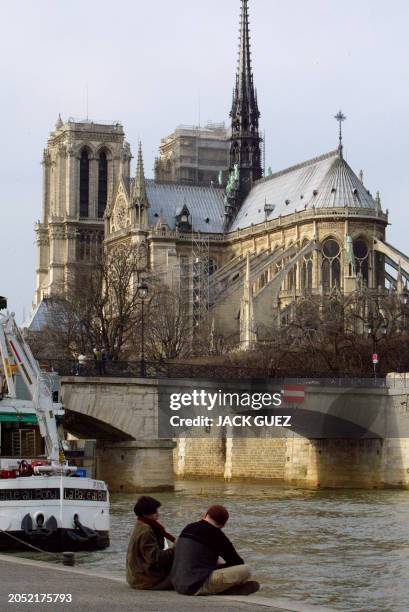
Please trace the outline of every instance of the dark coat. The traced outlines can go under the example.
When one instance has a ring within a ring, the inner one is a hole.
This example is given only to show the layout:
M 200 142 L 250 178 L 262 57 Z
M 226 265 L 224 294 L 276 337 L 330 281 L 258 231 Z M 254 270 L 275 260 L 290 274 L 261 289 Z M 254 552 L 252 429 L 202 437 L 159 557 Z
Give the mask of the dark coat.
M 130 541 L 128 546 L 126 568 L 127 582 L 132 588 L 144 590 L 153 588 L 157 585 L 169 574 L 172 564 L 174 548 L 163 550 L 164 542 L 164 538 L 160 533 L 156 533 L 152 527 L 140 521 L 137 521 L 131 536 Z
M 187 595 L 194 595 L 200 588 L 214 570 L 220 568 L 217 564 L 219 556 L 223 558 L 225 562 L 224 567 L 244 564 L 243 559 L 239 556 L 234 547 L 223 531 L 204 520 L 186 526 L 177 541 L 171 575 L 171 581 L 175 589 L 179 593 Z

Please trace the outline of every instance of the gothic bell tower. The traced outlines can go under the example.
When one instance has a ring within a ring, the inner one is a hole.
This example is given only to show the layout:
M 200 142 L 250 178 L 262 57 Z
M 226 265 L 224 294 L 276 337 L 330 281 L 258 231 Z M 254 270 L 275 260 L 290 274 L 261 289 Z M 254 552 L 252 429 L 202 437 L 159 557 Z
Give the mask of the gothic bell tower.
M 262 177 L 261 154 L 261 138 L 259 134 L 259 120 L 260 114 L 257 101 L 257 92 L 254 87 L 251 60 L 248 7 L 248 0 L 241 0 L 241 13 L 239 51 L 238 64 L 231 111 L 230 110 L 231 124 L 230 173 L 231 181 L 226 196 L 225 214 L 227 227 L 234 218 L 241 204 L 251 189 L 254 182 Z
M 34 301 L 36 305 L 45 297 L 52 297 L 65 291 L 80 273 L 91 268 L 101 255 L 104 236 L 104 214 L 120 175 L 128 177 L 131 157 L 130 146 L 125 142 L 123 126 L 118 122 L 94 122 L 88 119 L 82 120 L 69 119 L 64 122 L 59 115 L 55 128 L 50 134 L 43 156 L 43 195 L 42 218 L 36 225 L 38 255 L 36 292 Z

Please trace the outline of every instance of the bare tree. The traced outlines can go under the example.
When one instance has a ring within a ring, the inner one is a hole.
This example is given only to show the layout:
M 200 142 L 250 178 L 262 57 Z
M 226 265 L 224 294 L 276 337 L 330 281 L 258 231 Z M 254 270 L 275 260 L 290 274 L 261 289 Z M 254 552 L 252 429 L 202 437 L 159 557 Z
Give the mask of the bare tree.
M 192 344 L 192 355 L 202 357 L 212 357 L 230 354 L 238 345 L 240 340 L 239 336 L 239 332 L 235 332 L 227 336 L 218 330 L 213 316 L 209 313 L 207 317 L 203 317 L 198 327 L 194 331 L 194 336 Z
M 61 358 L 76 352 L 91 353 L 94 347 L 104 347 L 113 360 L 126 358 L 132 336 L 140 318 L 140 301 L 136 293 L 139 271 L 137 250 L 126 246 L 120 246 L 104 254 L 92 269 L 85 268 L 76 272 L 75 279 L 70 280 L 66 289 L 57 296 L 50 299 L 47 317 L 47 325 L 41 334 L 47 338 L 46 345 L 51 353 L 57 353 Z M 45 346 L 39 347 L 42 343 L 37 339 L 37 350 L 44 351 Z
M 147 360 L 164 363 L 173 361 L 184 367 L 189 378 L 189 367 L 208 368 L 209 376 L 219 376 L 223 367 L 242 376 L 262 376 L 367 377 L 373 375 L 372 352 L 378 352 L 381 360 L 376 372 L 380 375 L 393 371 L 409 371 L 409 307 L 396 293 L 376 292 L 363 288 L 346 296 L 335 290 L 330 295 L 306 295 L 294 302 L 289 323 L 263 331 L 263 340 L 250 351 L 236 351 L 237 337 L 223 338 L 216 335 L 211 320 L 203 321 L 200 329 L 193 330 L 189 305 L 183 302 L 177 290 L 173 290 L 156 277 L 144 274 L 144 279 L 149 285 L 148 296 L 144 304 L 145 355 Z M 68 287 L 68 291 L 49 301 L 48 324 L 42 332 L 29 339 L 36 354 L 42 358 L 71 357 L 77 352 L 91 353 L 94 347 L 105 347 L 112 359 L 138 361 L 141 353 L 141 301 L 136 291 L 140 275 L 137 249 L 121 246 L 103 255 L 99 263 L 90 272 L 86 267 Z
M 146 325 L 146 353 L 149 359 L 156 361 L 160 361 L 179 358 L 188 355 L 191 349 L 192 324 L 187 305 L 182 300 L 179 294 L 166 286 L 153 285 L 151 298 L 148 307 Z
M 293 304 L 293 312 L 289 323 L 269 330 L 269 335 L 250 352 L 233 352 L 224 360 L 242 369 L 247 365 L 248 375 L 261 370 L 265 376 L 368 377 L 374 375 L 371 354 L 377 351 L 380 361 L 376 371 L 378 375 L 383 375 L 390 371 L 409 371 L 409 335 L 408 331 L 409 317 L 408 306 L 401 303 L 398 295 L 384 292 L 372 292 L 360 290 L 346 296 L 336 291 L 326 296 L 317 296 L 307 295 Z

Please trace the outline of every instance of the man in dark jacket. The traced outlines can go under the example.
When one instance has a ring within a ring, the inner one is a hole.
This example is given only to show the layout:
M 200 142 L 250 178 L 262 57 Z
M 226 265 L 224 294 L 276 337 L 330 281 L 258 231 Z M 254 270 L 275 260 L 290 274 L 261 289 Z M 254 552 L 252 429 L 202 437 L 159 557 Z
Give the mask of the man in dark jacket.
M 175 589 L 179 593 L 187 595 L 209 595 L 219 593 L 243 595 L 251 594 L 258 590 L 260 586 L 258 582 L 249 580 L 250 576 L 250 570 L 236 551 L 232 543 L 222 531 L 229 517 L 227 509 L 219 505 L 213 505 L 208 510 L 204 519 L 185 527 L 177 541 L 171 575 L 171 581 Z M 224 564 L 219 564 L 219 556 L 223 558 Z
M 175 538 L 165 530 L 158 520 L 159 516 L 158 509 L 161 505 L 160 501 L 148 496 L 141 496 L 134 507 L 134 511 L 138 518 L 130 539 L 127 555 L 126 570 L 127 582 L 133 588 L 138 589 L 171 590 L 172 586 L 169 579 L 169 574 L 173 560 L 174 548 L 164 549 L 165 538 L 175 543 Z

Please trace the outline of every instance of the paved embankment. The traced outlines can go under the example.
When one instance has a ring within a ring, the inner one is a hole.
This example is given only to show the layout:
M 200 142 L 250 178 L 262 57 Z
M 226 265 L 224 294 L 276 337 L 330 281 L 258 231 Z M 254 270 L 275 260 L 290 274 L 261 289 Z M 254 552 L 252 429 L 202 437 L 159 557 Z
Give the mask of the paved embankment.
M 0 610 L 29 611 L 96 611 L 101 612 L 122 611 L 163 612 L 169 611 L 182 612 L 193 612 L 201 610 L 231 612 L 244 611 L 251 612 L 267 610 L 278 612 L 325 612 L 322 608 L 312 607 L 267 599 L 259 596 L 241 597 L 216 596 L 210 597 L 185 597 L 172 592 L 136 591 L 130 589 L 124 581 L 101 573 L 89 572 L 78 567 L 71 568 L 39 561 L 22 559 L 11 556 L 0 555 Z M 9 603 L 10 594 L 71 594 L 72 603 Z

